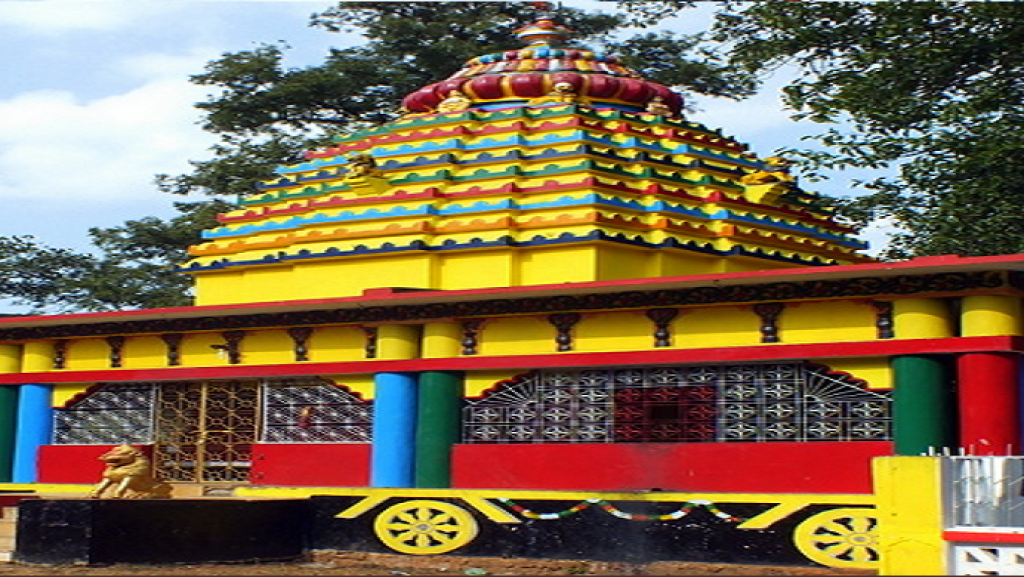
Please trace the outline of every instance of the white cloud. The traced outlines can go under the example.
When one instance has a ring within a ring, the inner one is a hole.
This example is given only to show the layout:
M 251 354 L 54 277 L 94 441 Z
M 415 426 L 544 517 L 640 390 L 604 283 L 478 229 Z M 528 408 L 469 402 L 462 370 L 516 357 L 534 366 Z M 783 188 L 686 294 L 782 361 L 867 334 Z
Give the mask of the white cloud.
M 24 93 L 0 103 L 0 198 L 5 202 L 25 202 L 70 204 L 108 201 L 151 193 L 153 174 L 160 172 L 176 173 L 187 170 L 187 159 L 201 157 L 212 139 L 196 125 L 197 113 L 191 104 L 202 98 L 205 89 L 188 84 L 186 79 L 156 79 L 125 93 L 85 102 L 77 100 L 70 92 L 53 90 Z

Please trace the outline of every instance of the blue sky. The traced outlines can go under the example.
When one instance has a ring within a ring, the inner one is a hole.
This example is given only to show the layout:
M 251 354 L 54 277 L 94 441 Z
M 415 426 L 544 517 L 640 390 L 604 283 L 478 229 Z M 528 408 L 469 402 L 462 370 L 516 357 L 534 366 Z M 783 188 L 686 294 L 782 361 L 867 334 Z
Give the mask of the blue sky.
M 219 0 L 0 0 L 0 191 L 0 235 L 30 235 L 49 245 L 88 251 L 88 228 L 108 227 L 146 216 L 173 217 L 172 202 L 187 199 L 158 192 L 153 183 L 154 174 L 188 172 L 188 160 L 203 160 L 215 138 L 199 129 L 200 113 L 193 105 L 207 96 L 209 89 L 189 84 L 188 76 L 202 72 L 205 64 L 223 54 L 281 40 L 291 46 L 287 64 L 298 67 L 320 63 L 329 47 L 360 43 L 358 35 L 334 34 L 308 27 L 309 16 L 333 5 L 327 1 L 252 0 L 239 2 Z M 782 146 L 800 146 L 799 138 L 817 127 L 791 121 L 777 98 L 782 77 L 769 82 L 757 97 L 739 102 L 711 98 L 697 99 L 698 111 L 688 116 L 746 143 L 763 158 Z M 708 24 L 710 10 L 687 11 L 674 25 L 683 31 L 698 31 Z M 812 188 L 833 194 L 844 192 L 849 176 L 840 175 L 836 180 Z M 611 3 L 591 0 L 567 0 L 564 5 L 612 11 Z M 866 235 L 875 244 L 880 236 L 873 232 Z

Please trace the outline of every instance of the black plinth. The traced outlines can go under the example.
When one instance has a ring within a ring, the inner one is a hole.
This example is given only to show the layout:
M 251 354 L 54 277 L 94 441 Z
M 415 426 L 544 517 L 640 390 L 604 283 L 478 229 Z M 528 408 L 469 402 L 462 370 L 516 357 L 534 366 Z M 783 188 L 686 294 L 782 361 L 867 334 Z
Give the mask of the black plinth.
M 46 564 L 103 564 L 120 563 L 153 564 L 208 562 L 251 562 L 295 559 L 303 556 L 308 540 L 309 512 L 306 500 L 213 500 L 191 499 L 143 500 L 39 500 L 22 502 L 19 508 L 17 539 L 14 560 L 23 563 Z

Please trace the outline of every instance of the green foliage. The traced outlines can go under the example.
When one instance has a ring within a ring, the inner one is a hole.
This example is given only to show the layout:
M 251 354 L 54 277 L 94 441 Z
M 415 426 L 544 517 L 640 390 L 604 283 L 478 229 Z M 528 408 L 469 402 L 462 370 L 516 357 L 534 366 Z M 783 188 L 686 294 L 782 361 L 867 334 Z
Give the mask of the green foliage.
M 28 237 L 0 237 L 0 295 L 10 298 L 17 305 L 31 305 L 35 311 L 101 311 L 190 305 L 191 279 L 173 269 L 187 259 L 187 247 L 199 242 L 202 230 L 216 226 L 215 215 L 233 207 L 219 200 L 192 203 L 174 203 L 181 215 L 166 221 L 153 217 L 129 221 L 118 227 L 90 229 L 90 235 L 99 255 L 81 254 L 65 249 L 47 247 Z
M 812 167 L 896 168 L 898 177 L 862 183 L 868 194 L 839 202 L 840 214 L 862 224 L 881 218 L 898 228 L 888 258 L 943 254 L 980 255 L 1024 252 L 1024 181 L 1020 177 L 1024 164 L 1024 57 L 1024 4 L 1017 2 L 761 2 L 727 4 L 717 15 L 716 38 L 729 44 L 733 63 L 752 73 L 767 74 L 783 65 L 797 66 L 802 76 L 784 89 L 784 98 L 796 117 L 829 126 L 812 138 L 825 148 L 802 151 Z M 647 19 L 657 19 L 679 2 L 649 2 L 637 12 Z
M 292 69 L 283 64 L 287 45 L 265 45 L 253 50 L 227 54 L 208 64 L 204 73 L 191 77 L 194 83 L 218 89 L 209 99 L 196 105 L 205 114 L 204 129 L 222 136 L 210 159 L 191 163 L 194 170 L 186 175 L 158 175 L 159 189 L 176 194 L 246 195 L 255 192 L 256 182 L 270 178 L 275 165 L 298 161 L 304 151 L 324 146 L 337 134 L 351 132 L 394 119 L 400 114 L 400 99 L 425 85 L 447 78 L 473 56 L 522 47 L 513 31 L 538 17 L 538 10 L 527 2 L 344 2 L 313 16 L 312 25 L 331 32 L 359 32 L 367 39 L 363 45 L 331 50 L 322 64 Z M 602 47 L 618 54 L 653 80 L 672 86 L 718 96 L 741 97 L 752 93 L 753 83 L 745 72 L 720 62 L 699 49 L 701 38 L 667 33 L 644 34 L 618 41 L 612 36 L 628 23 L 623 14 L 590 13 L 570 8 L 560 8 L 557 19 L 576 32 L 575 44 Z
M 275 167 L 302 161 L 304 152 L 328 145 L 334 136 L 381 124 L 399 116 L 401 98 L 423 86 L 447 78 L 473 56 L 521 47 L 513 31 L 540 16 L 529 2 L 342 2 L 313 17 L 311 24 L 328 32 L 360 32 L 366 40 L 362 45 L 331 50 L 320 64 L 297 68 L 285 66 L 287 44 L 266 44 L 250 50 L 224 54 L 191 79 L 194 83 L 214 89 L 208 100 L 196 104 L 203 114 L 203 128 L 220 136 L 208 159 L 190 162 L 193 171 L 179 175 L 157 174 L 156 183 L 160 191 L 181 195 L 199 194 L 232 199 L 257 192 L 256 183 L 273 177 Z M 214 214 L 231 208 L 224 200 L 175 204 L 182 215 L 165 222 L 152 216 L 130 221 L 118 227 L 89 230 L 98 255 L 82 255 L 37 244 L 31 238 L 0 238 L 0 272 L 6 272 L 0 293 L 21 303 L 59 310 L 104 310 L 189 305 L 190 278 L 172 270 L 187 259 L 187 247 L 200 241 L 200 230 L 214 226 Z M 570 8 L 560 8 L 557 19 L 577 32 L 576 44 L 603 48 L 618 54 L 651 79 L 675 87 L 718 96 L 741 97 L 750 94 L 753 84 L 748 74 L 701 51 L 701 37 L 661 33 L 616 40 L 614 35 L 628 22 L 623 14 L 590 13 Z

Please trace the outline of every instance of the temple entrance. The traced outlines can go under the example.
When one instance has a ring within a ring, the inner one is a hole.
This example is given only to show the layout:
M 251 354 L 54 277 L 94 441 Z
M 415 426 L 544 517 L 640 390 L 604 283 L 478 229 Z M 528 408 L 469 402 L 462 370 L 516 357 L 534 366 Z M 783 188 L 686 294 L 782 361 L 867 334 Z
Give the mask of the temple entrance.
M 157 473 L 164 481 L 197 483 L 220 482 L 245 482 L 249 480 L 252 445 L 257 439 L 260 391 L 259 382 L 253 381 L 238 381 L 167 382 L 159 385 L 155 410 L 155 428 L 154 465 Z

